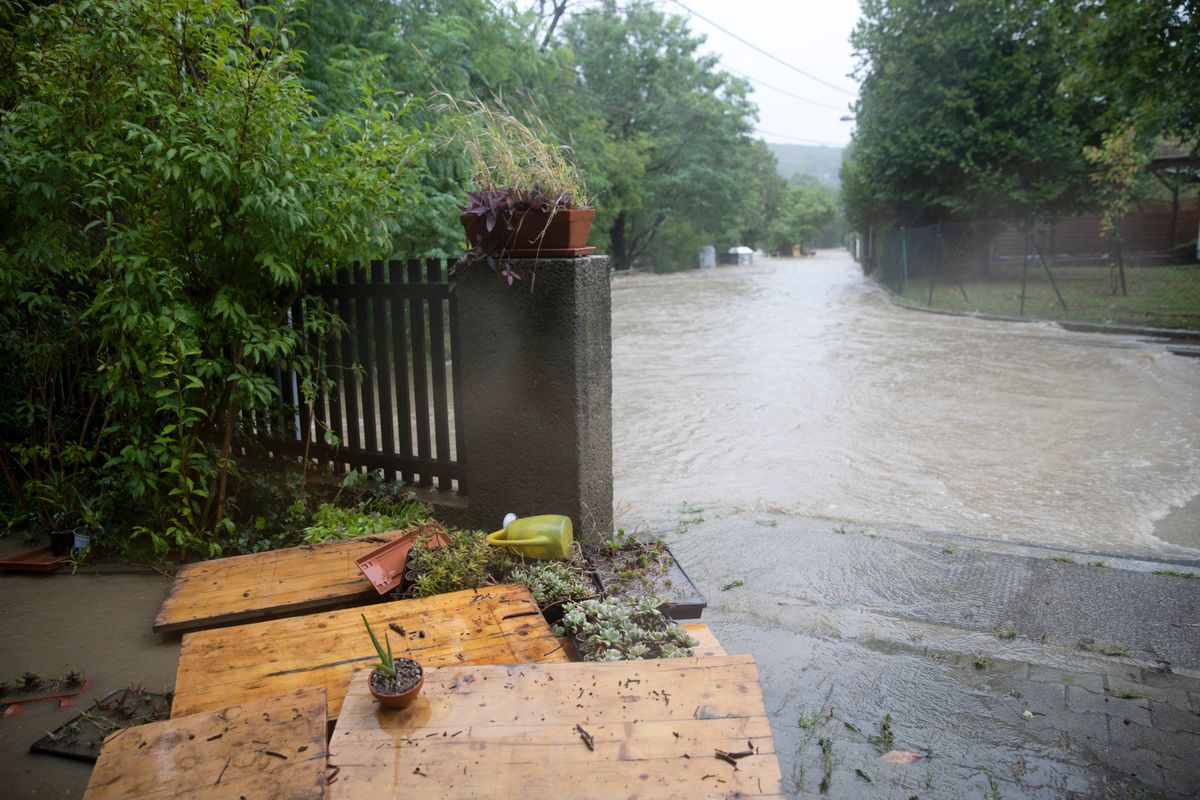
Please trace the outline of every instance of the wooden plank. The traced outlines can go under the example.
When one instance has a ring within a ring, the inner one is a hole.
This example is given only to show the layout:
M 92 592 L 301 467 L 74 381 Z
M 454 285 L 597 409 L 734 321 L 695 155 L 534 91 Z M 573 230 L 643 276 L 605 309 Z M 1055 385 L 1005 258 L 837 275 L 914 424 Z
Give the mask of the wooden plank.
M 459 413 L 463 403 L 461 367 L 461 345 L 459 333 L 457 295 L 452 291 L 454 287 L 452 271 L 448 270 L 448 279 L 452 282 L 448 285 L 449 295 L 448 307 L 451 354 L 451 373 L 453 404 L 455 425 L 455 460 L 465 467 L 466 457 L 463 436 L 464 425 Z M 457 491 L 464 495 L 468 494 L 468 484 L 464 468 L 464 474 L 458 478 Z
M 716 638 L 709 627 L 703 623 L 686 623 L 681 625 L 697 642 L 697 646 L 694 650 L 696 656 L 706 657 L 724 656 L 728 654 Z
M 402 535 L 405 531 L 393 531 L 348 540 L 231 557 L 184 565 L 178 572 L 154 622 L 153 630 L 160 633 L 193 630 L 261 619 L 299 611 L 329 607 L 357 597 L 370 597 L 375 591 L 354 563 L 355 559 Z
M 409 347 L 408 324 L 406 320 L 406 302 L 401 298 L 393 296 L 390 300 L 392 314 L 393 350 L 393 366 L 396 384 L 397 422 L 399 429 L 399 456 L 412 457 L 415 453 L 413 444 L 412 423 L 411 381 L 408 355 Z M 391 260 L 388 264 L 388 272 L 391 285 L 396 286 L 403 283 L 404 275 L 404 263 L 396 260 Z M 415 469 L 402 469 L 401 476 L 407 482 L 413 482 L 416 474 Z
M 379 401 L 379 416 L 381 436 L 380 449 L 383 453 L 395 456 L 397 452 L 392 405 L 392 385 L 393 359 L 391 354 L 387 303 L 383 297 L 377 295 L 373 300 L 373 309 L 375 360 L 375 372 Z M 385 284 L 384 265 L 382 261 L 373 261 L 371 265 L 371 282 L 374 288 Z M 396 480 L 398 475 L 397 468 L 385 469 L 386 480 Z
M 173 715 L 195 713 L 292 689 L 325 686 L 331 719 L 338 716 L 348 680 L 355 669 L 371 664 L 377 657 L 359 616 L 365 613 L 379 637 L 387 630 L 395 656 L 413 657 L 425 667 L 452 664 L 520 664 L 543 661 L 566 661 L 566 656 L 524 586 L 500 585 L 477 591 L 469 590 L 422 599 L 398 601 L 187 634 L 183 639 L 175 687 Z M 391 624 L 406 631 L 401 636 Z
M 357 362 L 355 355 L 355 339 L 351 300 L 347 295 L 343 295 L 338 298 L 338 314 L 348 327 L 340 334 L 341 357 L 339 370 L 343 393 L 343 402 L 341 408 L 344 431 L 339 431 L 342 443 L 357 450 L 361 447 L 360 425 L 361 417 L 358 401 L 358 376 L 354 369 Z M 338 283 L 353 285 L 357 269 L 356 263 L 352 269 L 339 271 Z M 354 302 L 361 303 L 361 299 Z
M 779 766 L 752 656 L 651 661 L 446 667 L 428 669 L 423 693 L 409 708 L 395 712 L 381 712 L 366 686 L 367 669 L 353 675 L 330 746 L 330 764 L 340 770 L 330 796 L 342 800 L 359 798 L 622 797 L 783 797 Z M 714 757 L 716 750 L 753 753 L 731 765 Z M 593 739 L 591 748 L 583 741 L 579 727 Z
M 368 309 L 369 302 L 365 299 L 358 299 L 355 303 L 355 320 L 357 351 L 357 360 L 362 369 L 359 392 L 362 404 L 362 415 L 360 421 L 363 437 L 362 448 L 369 451 L 378 451 L 374 392 L 377 382 L 373 377 L 373 360 L 371 350 L 373 338 L 369 324 Z M 358 285 L 369 286 L 369 275 L 360 266 L 355 269 L 355 280 Z
M 326 797 L 326 700 L 323 689 L 305 689 L 253 702 L 129 728 L 114 733 L 105 741 L 85 792 L 85 800 L 193 798 L 279 797 L 316 800 Z
M 412 369 L 414 392 L 414 406 L 416 429 L 416 444 L 418 457 L 423 460 L 432 459 L 429 423 L 430 411 L 429 406 L 428 373 L 426 339 L 426 326 L 423 300 L 413 297 L 409 303 L 411 326 Z M 421 280 L 421 261 L 410 260 L 407 264 L 409 282 L 418 284 Z M 417 485 L 427 487 L 433 486 L 432 476 L 425 470 L 418 475 Z
M 430 360 L 433 400 L 435 448 L 437 459 L 450 459 L 450 443 L 448 416 L 449 406 L 445 350 L 444 300 L 438 299 L 429 301 Z M 441 263 L 435 259 L 426 262 L 427 278 L 430 282 L 441 281 Z M 440 490 L 451 490 L 451 480 L 439 478 L 437 483 Z

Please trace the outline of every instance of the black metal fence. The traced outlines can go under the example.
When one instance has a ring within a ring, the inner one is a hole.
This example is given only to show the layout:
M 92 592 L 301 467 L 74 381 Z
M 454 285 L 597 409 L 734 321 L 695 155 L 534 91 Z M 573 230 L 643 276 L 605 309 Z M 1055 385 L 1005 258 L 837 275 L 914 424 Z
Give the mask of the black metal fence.
M 1190 213 L 1183 222 L 1193 235 L 1170 242 L 1155 229 L 1135 218 L 1125 221 L 1120 239 L 1101 236 L 1092 221 L 989 220 L 890 230 L 877 235 L 868 252 L 873 254 L 873 265 L 886 285 L 908 303 L 939 309 L 1029 318 L 1171 328 L 1200 329 L 1200 265 L 1195 256 L 1196 213 Z
M 284 414 L 266 433 L 270 449 L 346 469 L 382 470 L 386 478 L 466 494 L 467 486 L 463 445 L 456 410 L 461 391 L 456 300 L 447 264 L 442 261 L 393 260 L 341 270 L 333 282 L 317 290 L 344 324 L 344 331 L 319 345 L 325 383 L 314 396 L 305 399 L 295 372 L 275 370 Z

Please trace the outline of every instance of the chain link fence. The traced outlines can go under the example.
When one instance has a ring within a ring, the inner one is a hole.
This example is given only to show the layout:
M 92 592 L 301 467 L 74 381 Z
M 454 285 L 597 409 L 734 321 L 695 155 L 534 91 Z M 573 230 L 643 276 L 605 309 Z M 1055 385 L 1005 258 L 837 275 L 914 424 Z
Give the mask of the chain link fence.
M 1061 220 L 989 220 L 896 229 L 875 235 L 869 266 L 876 268 L 883 282 L 906 303 L 939 309 L 1026 318 L 1200 330 L 1200 271 L 1196 246 L 1200 207 L 1183 208 L 1168 206 L 1143 209 L 1125 216 L 1119 239 L 1102 235 L 1098 218 L 1085 216 Z

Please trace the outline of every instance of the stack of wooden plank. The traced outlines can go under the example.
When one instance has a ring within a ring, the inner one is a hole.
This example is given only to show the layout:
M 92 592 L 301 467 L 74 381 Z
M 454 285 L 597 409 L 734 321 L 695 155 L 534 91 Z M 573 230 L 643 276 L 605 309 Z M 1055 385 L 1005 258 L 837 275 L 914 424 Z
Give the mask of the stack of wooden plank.
M 783 791 L 754 661 L 750 656 L 728 656 L 705 624 L 684 625 L 698 641 L 696 658 L 644 662 L 574 663 L 571 645 L 555 638 L 526 588 L 508 584 L 414 600 L 375 603 L 374 591 L 353 561 L 401 532 L 381 536 L 190 565 L 181 571 L 154 625 L 158 631 L 188 631 L 183 637 L 171 720 L 121 731 L 106 742 L 86 797 L 332 796 L 345 798 L 542 796 L 609 797 L 779 796 Z M 366 677 L 377 656 L 361 621 L 364 614 L 378 634 L 387 633 L 395 656 L 414 658 L 426 669 L 425 689 L 413 705 L 401 711 L 381 711 L 367 690 Z M 359 601 L 366 605 L 270 619 Z M 325 723 L 338 721 L 327 752 Z

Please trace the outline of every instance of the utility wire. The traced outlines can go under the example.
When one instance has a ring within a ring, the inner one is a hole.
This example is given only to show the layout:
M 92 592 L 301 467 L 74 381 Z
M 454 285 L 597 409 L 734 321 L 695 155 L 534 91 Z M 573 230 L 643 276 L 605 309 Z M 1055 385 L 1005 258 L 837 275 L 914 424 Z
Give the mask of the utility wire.
M 722 69 L 738 75 L 751 82 L 780 93 L 792 98 L 798 100 L 820 107 L 837 111 L 845 111 L 845 109 L 832 105 L 809 99 L 795 94 L 749 75 L 726 65 L 722 65 Z
M 832 89 L 854 96 L 855 93 L 824 80 L 791 64 L 737 35 L 708 18 L 696 12 L 679 0 L 669 0 L 703 21 L 733 38 L 739 42 L 806 77 Z
M 757 128 L 753 130 L 759 134 L 797 141 L 801 143 L 840 148 L 843 148 L 847 145 L 798 137 L 776 133 Z

